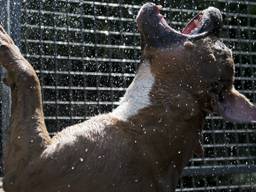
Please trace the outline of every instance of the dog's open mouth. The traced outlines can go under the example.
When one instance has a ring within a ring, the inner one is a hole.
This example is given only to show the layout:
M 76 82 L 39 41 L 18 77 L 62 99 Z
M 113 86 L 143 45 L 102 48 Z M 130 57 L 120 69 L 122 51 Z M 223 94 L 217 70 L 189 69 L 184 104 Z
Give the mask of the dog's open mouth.
M 204 14 L 202 12 L 200 13 L 193 18 L 185 27 L 182 31 L 183 34 L 192 34 L 197 32 L 197 30 L 198 32 L 201 27 L 202 29 L 203 24 L 205 21 L 203 19 Z
M 199 12 L 198 14 L 187 23 L 184 29 L 180 32 L 172 28 L 167 22 L 164 17 L 161 13 L 161 6 L 157 5 L 153 3 L 147 3 L 142 6 L 139 12 L 136 19 L 138 29 L 141 34 L 145 40 L 152 39 L 161 41 L 161 37 L 166 42 L 166 36 L 172 36 L 172 38 L 183 37 L 193 38 L 194 37 L 203 37 L 214 33 L 217 34 L 222 26 L 222 17 L 221 13 L 217 8 L 211 7 Z
M 181 33 L 184 34 L 194 34 L 198 33 L 207 22 L 206 14 L 203 14 L 203 12 L 200 12 L 199 14 L 194 17 L 194 18 L 190 20 L 182 30 Z M 168 24 L 163 15 L 162 16 L 159 10 L 159 17 L 161 18 L 160 23 L 160 24 L 166 28 L 172 29 L 172 27 Z M 161 7 L 159 6 L 158 6 L 156 7 Z
M 219 9 L 212 7 L 210 7 L 200 12 L 189 22 L 188 23 L 182 31 L 183 34 L 198 34 L 206 31 L 210 33 L 215 33 L 216 36 L 219 32 L 223 24 L 223 20 L 222 15 Z

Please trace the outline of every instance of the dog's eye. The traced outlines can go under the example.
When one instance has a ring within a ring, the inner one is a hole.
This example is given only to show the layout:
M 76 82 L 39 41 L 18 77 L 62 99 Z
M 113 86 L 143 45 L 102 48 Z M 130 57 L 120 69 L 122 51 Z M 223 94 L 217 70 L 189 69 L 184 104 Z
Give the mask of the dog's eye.
M 223 92 L 221 92 L 218 97 L 218 101 L 221 102 L 223 102 L 224 101 L 224 97 L 222 93 Z
M 224 96 L 223 92 L 224 94 L 228 89 L 230 82 L 229 80 L 225 80 L 221 79 L 218 81 L 212 82 L 210 86 L 209 93 L 215 96 L 213 97 L 216 97 L 217 95 L 218 101 L 222 102 L 224 100 Z
M 218 95 L 221 89 L 221 87 L 220 82 L 212 82 L 210 86 L 209 92 L 213 94 L 217 94 Z
M 232 86 L 233 82 L 232 79 L 225 79 L 221 78 L 217 80 L 218 81 L 211 82 L 209 91 L 210 93 L 219 95 L 220 93 L 221 92 L 226 89 L 228 89 Z

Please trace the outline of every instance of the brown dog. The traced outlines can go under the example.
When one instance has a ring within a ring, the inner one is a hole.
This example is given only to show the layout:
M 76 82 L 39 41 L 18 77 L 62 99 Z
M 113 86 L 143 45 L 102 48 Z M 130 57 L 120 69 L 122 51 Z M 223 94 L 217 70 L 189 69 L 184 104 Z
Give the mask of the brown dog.
M 12 89 L 12 116 L 7 147 L 4 153 L 4 188 L 6 192 L 141 192 L 174 191 L 178 180 L 183 168 L 191 157 L 193 151 L 200 151 L 199 137 L 205 116 L 209 112 L 217 111 L 226 118 L 238 122 L 250 122 L 256 119 L 256 111 L 254 106 L 242 95 L 233 88 L 234 74 L 234 66 L 231 51 L 219 41 L 216 36 L 221 25 L 221 16 L 219 11 L 213 8 L 209 8 L 198 15 L 187 25 L 182 34 L 169 27 L 160 12 L 159 7 L 151 3 L 147 3 L 141 9 L 137 17 L 137 23 L 142 39 L 143 60 L 140 65 L 136 76 L 122 100 L 120 106 L 111 113 L 100 115 L 82 123 L 66 128 L 51 139 L 45 127 L 39 81 L 33 68 L 24 58 L 4 30 L 0 27 L 0 62 L 8 71 L 6 82 Z

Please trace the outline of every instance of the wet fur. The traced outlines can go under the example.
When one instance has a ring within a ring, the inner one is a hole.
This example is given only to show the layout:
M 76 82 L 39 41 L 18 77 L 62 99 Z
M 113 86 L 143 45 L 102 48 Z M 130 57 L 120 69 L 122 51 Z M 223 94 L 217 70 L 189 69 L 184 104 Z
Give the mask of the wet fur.
M 144 57 L 149 59 L 149 63 L 141 66 L 147 67 L 151 72 L 155 80 L 148 93 L 149 101 L 131 114 L 110 113 L 97 116 L 85 122 L 66 128 L 51 139 L 45 128 L 39 81 L 33 69 L 27 61 L 21 56 L 19 61 L 4 65 L 9 72 L 8 78 L 11 79 L 12 97 L 12 116 L 7 149 L 4 154 L 4 187 L 7 192 L 11 191 L 64 192 L 70 191 L 74 192 L 89 191 L 93 192 L 104 191 L 161 191 L 174 191 L 176 185 L 183 168 L 191 157 L 194 149 L 198 147 L 198 143 L 205 114 L 203 108 L 208 102 L 203 94 L 208 82 L 204 82 L 198 87 L 186 83 L 198 81 L 200 66 L 206 64 L 201 62 L 196 65 L 187 64 L 187 58 L 201 50 L 208 50 L 207 55 L 203 55 L 202 59 L 207 62 L 212 58 L 207 56 L 215 53 L 211 51 L 212 42 L 210 38 L 205 42 L 195 42 L 195 48 L 187 49 L 183 45 L 171 52 L 160 51 L 154 58 L 149 51 L 144 53 Z M 134 81 L 140 81 L 145 70 L 139 70 Z M 10 59 L 14 57 L 15 50 L 11 49 L 9 55 Z M 173 58 L 172 62 L 166 64 L 166 57 Z M 195 70 L 198 74 L 186 76 Z M 129 99 L 129 90 L 125 99 Z M 182 79 L 184 84 L 179 83 Z
M 41 95 L 41 88 L 35 72 L 31 65 L 24 59 L 2 27 L 0 27 L 0 62 L 8 71 L 7 83 L 12 89 L 12 117 L 8 137 L 7 145 L 4 152 L 4 189 L 8 192 L 57 192 L 80 192 L 84 191 L 93 192 L 111 191 L 134 192 L 174 192 L 183 169 L 191 157 L 193 152 L 202 153 L 202 147 L 199 141 L 206 114 L 215 111 L 220 101 L 224 103 L 223 114 L 228 106 L 239 106 L 233 110 L 229 110 L 232 117 L 241 106 L 244 110 L 242 118 L 251 114 L 250 120 L 256 120 L 256 109 L 243 95 L 233 91 L 234 71 L 234 64 L 230 50 L 213 35 L 200 40 L 191 39 L 172 30 L 165 30 L 162 25 L 149 25 L 153 24 L 159 24 L 159 14 L 153 9 L 155 5 L 149 3 L 141 8 L 146 12 L 138 17 L 137 21 L 144 43 L 142 53 L 143 63 L 140 64 L 139 69 L 134 80 L 121 101 L 121 105 L 111 113 L 99 115 L 79 124 L 66 128 L 51 139 L 45 127 Z M 162 36 L 156 36 L 158 29 L 163 32 Z M 231 98 L 228 103 L 226 98 Z

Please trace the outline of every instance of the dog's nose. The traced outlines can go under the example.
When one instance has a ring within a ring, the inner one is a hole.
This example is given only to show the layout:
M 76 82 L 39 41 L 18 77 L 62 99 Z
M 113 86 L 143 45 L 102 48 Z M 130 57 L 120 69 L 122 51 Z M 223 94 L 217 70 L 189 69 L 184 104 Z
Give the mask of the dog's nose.
M 159 14 L 161 9 L 161 6 L 159 6 L 153 3 L 149 2 L 149 3 L 144 4 L 139 11 L 137 15 L 136 20 L 136 21 L 139 26 L 143 16 L 148 15 L 155 14 Z

